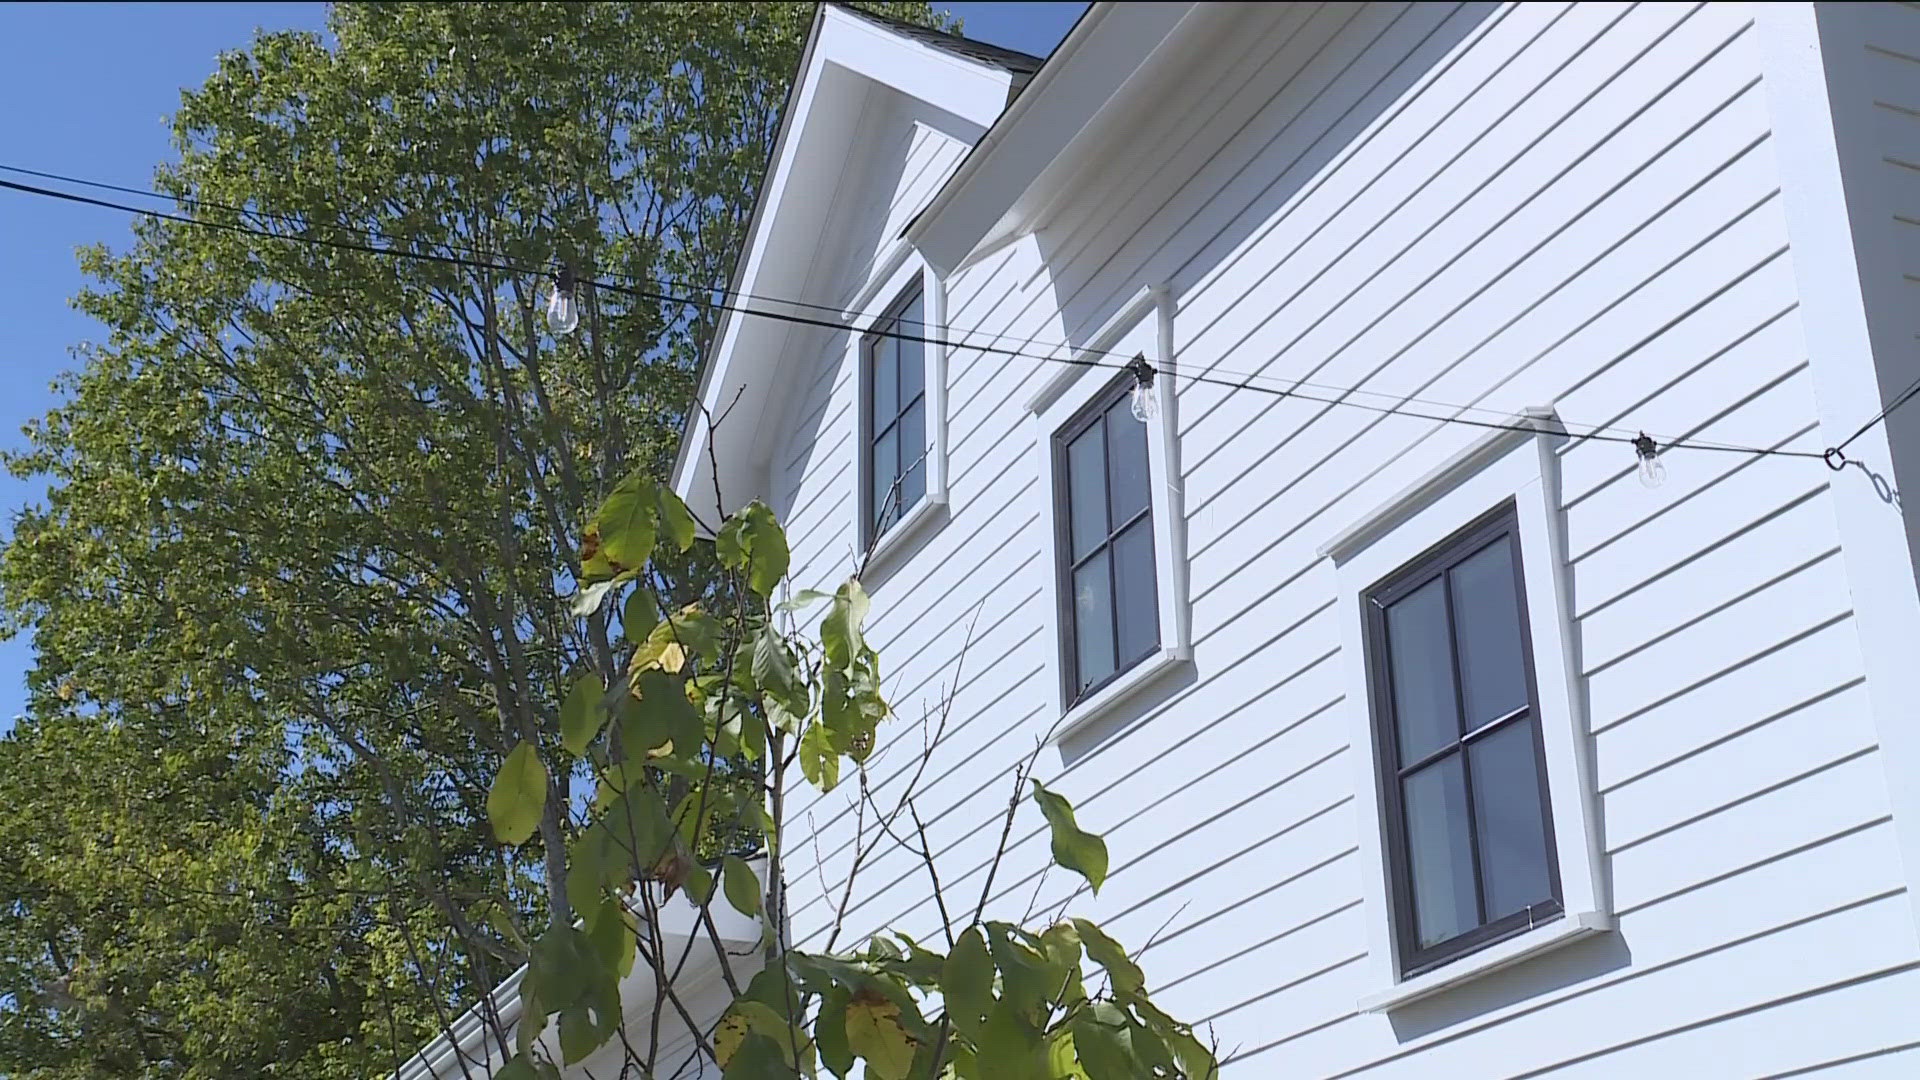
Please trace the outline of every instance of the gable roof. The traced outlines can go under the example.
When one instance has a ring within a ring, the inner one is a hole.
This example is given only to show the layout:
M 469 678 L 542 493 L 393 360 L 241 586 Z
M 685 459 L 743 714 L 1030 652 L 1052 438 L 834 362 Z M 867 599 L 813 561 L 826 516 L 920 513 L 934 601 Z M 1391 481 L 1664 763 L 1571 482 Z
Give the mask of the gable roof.
M 760 485 L 745 459 L 766 450 L 753 448 L 765 409 L 766 377 L 781 348 L 758 327 L 775 320 L 752 317 L 754 310 L 798 314 L 789 303 L 760 298 L 747 307 L 738 296 L 789 297 L 804 308 L 801 282 L 779 280 L 815 260 L 814 247 L 792 235 L 820 211 L 818 193 L 825 174 L 846 168 L 851 140 L 859 139 L 860 93 L 889 92 L 921 101 L 965 130 L 967 143 L 983 134 L 1044 62 L 1039 58 L 836 3 L 820 4 L 796 72 L 712 335 L 701 359 L 697 404 L 688 412 L 671 476 L 675 489 L 693 505 L 721 514 L 707 481 L 693 482 L 711 417 L 732 416 L 715 441 L 729 444 L 717 466 L 732 475 L 722 486 L 729 491 L 757 490 Z
M 997 67 L 1015 76 L 1009 94 L 1009 101 L 1023 89 L 1032 76 L 1045 62 L 1044 58 L 933 28 L 912 23 L 846 3 L 831 3 L 832 7 L 848 12 L 896 33 L 957 57 Z

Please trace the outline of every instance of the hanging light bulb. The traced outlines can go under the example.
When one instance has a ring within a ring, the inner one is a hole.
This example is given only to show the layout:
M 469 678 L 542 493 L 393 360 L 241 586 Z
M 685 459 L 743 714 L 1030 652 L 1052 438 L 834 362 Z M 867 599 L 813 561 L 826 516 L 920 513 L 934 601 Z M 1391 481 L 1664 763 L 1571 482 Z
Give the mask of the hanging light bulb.
M 569 264 L 561 263 L 558 269 L 547 307 L 546 319 L 549 330 L 556 336 L 566 336 L 577 328 L 579 320 L 578 307 L 575 296 L 575 283 L 573 273 Z
M 1155 384 L 1155 370 L 1145 359 L 1143 354 L 1137 354 L 1125 369 L 1134 375 L 1135 383 L 1131 391 L 1131 412 L 1135 419 L 1145 423 L 1155 418 L 1159 412 Z
M 1666 481 L 1667 471 L 1660 459 L 1660 449 L 1652 438 L 1641 432 L 1632 442 L 1638 461 L 1637 471 L 1639 483 L 1644 487 L 1651 489 L 1660 487 Z

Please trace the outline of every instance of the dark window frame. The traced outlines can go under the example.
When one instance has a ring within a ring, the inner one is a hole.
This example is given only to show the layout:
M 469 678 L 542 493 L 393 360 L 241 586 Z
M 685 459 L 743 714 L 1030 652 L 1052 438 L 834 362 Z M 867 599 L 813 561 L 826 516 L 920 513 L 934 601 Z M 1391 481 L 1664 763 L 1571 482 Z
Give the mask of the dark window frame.
M 1068 459 L 1068 445 L 1103 421 L 1116 403 L 1126 401 L 1135 381 L 1131 373 L 1124 373 L 1077 410 L 1052 436 L 1051 461 L 1057 495 L 1055 507 L 1057 607 L 1063 693 L 1069 708 L 1106 687 L 1161 649 L 1161 629 L 1158 539 L 1153 536 L 1153 519 L 1156 509 L 1150 478 L 1143 508 L 1120 524 L 1109 521 L 1105 537 L 1078 560 L 1073 553 L 1071 483 Z M 1083 688 L 1077 686 L 1079 661 L 1073 575 L 1080 566 L 1104 552 L 1111 552 L 1116 538 L 1143 520 L 1147 525 L 1154 565 L 1152 643 L 1138 656 L 1122 656 L 1120 650 L 1119 592 L 1113 560 L 1109 555 L 1109 604 L 1112 614 L 1114 670 Z M 1112 505 L 1112 462 L 1106 458 L 1103 440 L 1103 497 L 1108 508 Z M 1149 433 L 1148 455 L 1152 453 Z
M 886 501 L 873 499 L 877 444 L 889 431 L 895 430 L 915 404 L 927 402 L 926 343 L 922 343 L 920 391 L 912 400 L 897 401 L 893 416 L 884 424 L 877 424 L 874 414 L 875 346 L 900 326 L 901 317 L 916 303 L 920 303 L 924 314 L 925 284 L 917 279 L 907 285 L 870 325 L 862 337 L 859 356 L 860 370 L 860 504 L 863 547 L 870 550 L 891 528 L 897 526 L 911 507 L 896 505 L 888 520 L 881 515 Z M 890 494 L 912 468 L 905 441 L 896 439 L 893 481 L 888 485 Z M 927 446 L 917 447 L 922 478 L 930 475 Z M 930 406 L 922 405 L 923 442 L 927 441 Z M 900 384 L 897 370 L 895 376 L 896 396 Z M 926 497 L 924 487 L 915 504 Z
M 1360 598 L 1363 615 L 1370 714 L 1386 847 L 1388 899 L 1401 979 L 1421 974 L 1564 915 L 1564 902 L 1545 753 L 1516 505 L 1511 499 L 1436 544 L 1365 591 Z M 1457 736 L 1454 741 L 1405 766 L 1399 764 L 1398 725 L 1393 703 L 1386 607 L 1438 579 L 1443 580 L 1457 716 L 1464 716 L 1460 653 L 1451 582 L 1446 572 L 1502 540 L 1510 545 L 1527 700 L 1526 706 Z M 1468 747 L 1517 724 L 1531 724 L 1550 897 L 1497 920 L 1485 921 L 1486 885 L 1476 818 L 1476 801 Z M 1474 889 L 1481 925 L 1423 948 L 1419 944 L 1408 837 L 1402 791 L 1404 778 L 1455 754 L 1461 757 L 1468 835 L 1473 855 Z

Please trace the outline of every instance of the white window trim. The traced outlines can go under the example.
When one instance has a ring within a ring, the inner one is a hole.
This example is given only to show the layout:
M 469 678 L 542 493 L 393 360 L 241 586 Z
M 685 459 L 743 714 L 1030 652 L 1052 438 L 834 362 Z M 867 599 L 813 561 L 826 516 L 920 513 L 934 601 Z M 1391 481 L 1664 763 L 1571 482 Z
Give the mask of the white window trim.
M 923 347 L 927 435 L 925 492 L 921 500 L 873 542 L 862 558 L 870 575 L 887 566 L 891 560 L 946 518 L 948 501 L 948 465 L 946 299 L 943 281 L 917 252 L 900 244 L 891 249 L 845 313 L 852 329 L 849 346 L 855 377 L 856 459 L 852 482 L 856 487 L 854 537 L 865 538 L 871 509 L 864 458 L 872 451 L 868 439 L 866 410 L 868 369 L 863 357 L 863 342 L 872 325 L 917 280 L 920 286 L 926 324 L 919 333 L 934 340 Z
M 1177 400 L 1174 390 L 1171 292 L 1164 286 L 1148 286 L 1131 298 L 1051 375 L 1025 406 L 1032 417 L 1032 449 L 1039 472 L 1048 603 L 1044 604 L 1049 678 L 1056 700 L 1049 741 L 1057 744 L 1192 661 L 1184 499 L 1178 480 Z M 1118 373 L 1113 367 L 1127 358 L 1105 354 L 1122 350 L 1141 352 L 1156 369 L 1157 417 L 1148 424 L 1149 485 L 1152 504 L 1160 648 L 1084 700 L 1069 704 L 1064 684 L 1059 541 L 1055 518 L 1066 500 L 1053 461 L 1053 438 L 1083 407 L 1111 386 Z
M 1590 739 L 1571 634 L 1566 545 L 1560 513 L 1558 448 L 1566 434 L 1551 409 L 1532 409 L 1510 421 L 1523 431 L 1492 431 L 1332 537 L 1319 551 L 1335 563 L 1356 785 L 1369 955 L 1371 990 L 1356 1003 L 1361 1012 L 1382 1012 L 1436 994 L 1517 962 L 1613 928 L 1600 842 L 1598 797 L 1590 780 Z M 1528 609 L 1542 740 L 1564 915 L 1409 979 L 1401 979 L 1388 894 L 1382 788 L 1376 765 L 1374 720 L 1371 715 L 1363 612 L 1364 592 L 1464 526 L 1509 500 L 1514 503 Z

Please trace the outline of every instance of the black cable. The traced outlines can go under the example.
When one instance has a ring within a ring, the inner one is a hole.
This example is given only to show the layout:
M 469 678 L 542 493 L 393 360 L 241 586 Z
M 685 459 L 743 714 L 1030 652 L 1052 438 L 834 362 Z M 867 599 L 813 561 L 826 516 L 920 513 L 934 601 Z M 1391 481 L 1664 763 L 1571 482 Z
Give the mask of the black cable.
M 519 274 L 543 274 L 538 269 L 427 252 L 278 233 L 241 224 L 206 220 L 0 179 L 0 188 L 161 219 L 271 239 L 296 241 L 337 250 L 426 261 L 442 265 Z M 1254 384 L 1251 376 L 1235 379 L 1196 373 L 1173 373 L 1189 381 L 1331 405 L 1344 405 L 1383 414 L 1504 431 L 1532 433 L 1539 429 L 1529 425 L 1477 420 L 1459 416 L 1441 416 L 1389 406 L 1375 406 L 1341 397 L 1333 398 Z M 852 330 L 847 322 L 745 307 L 716 300 L 674 295 L 588 277 L 584 282 L 613 292 L 661 303 L 689 305 L 839 331 Z M 867 336 L 967 349 L 986 354 L 1114 370 L 1127 370 L 1128 364 L 1103 362 L 1080 356 L 1062 357 L 895 330 L 866 331 Z M 1673 449 L 1693 449 L 1767 456 L 1825 459 L 1831 467 L 1839 448 L 1816 452 L 1674 440 L 1659 447 L 1661 452 Z M 1640 437 L 1605 434 L 1606 428 L 1596 427 L 1578 439 L 1633 445 Z M 1866 427 L 1870 427 L 1919 391 L 1919 382 Z M 776 300 L 804 307 L 800 302 Z
M 1916 379 L 1889 404 L 1852 434 L 1845 440 L 1833 448 L 1834 452 L 1844 451 L 1845 448 L 1906 403 L 1920 393 L 1920 379 Z

